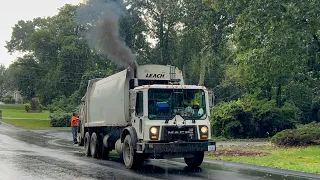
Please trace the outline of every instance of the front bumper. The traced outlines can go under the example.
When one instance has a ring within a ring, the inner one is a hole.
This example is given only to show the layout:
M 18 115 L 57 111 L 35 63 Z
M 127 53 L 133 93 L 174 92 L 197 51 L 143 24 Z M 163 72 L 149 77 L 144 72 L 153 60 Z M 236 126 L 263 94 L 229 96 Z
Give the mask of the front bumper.
M 185 153 L 201 151 L 215 151 L 216 149 L 216 143 L 212 141 L 206 141 L 204 142 L 182 142 L 162 143 L 143 143 L 142 146 L 142 153 L 168 153 Z

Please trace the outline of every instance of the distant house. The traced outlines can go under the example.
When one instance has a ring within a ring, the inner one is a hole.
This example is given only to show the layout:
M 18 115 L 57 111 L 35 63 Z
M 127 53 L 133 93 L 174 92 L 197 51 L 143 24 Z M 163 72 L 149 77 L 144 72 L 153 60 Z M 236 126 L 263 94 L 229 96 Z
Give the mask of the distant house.
M 14 90 L 14 91 L 7 92 L 5 96 L 10 96 L 13 98 L 11 99 L 15 99 L 14 100 L 17 105 L 18 103 L 21 104 L 23 103 L 23 98 L 18 90 Z

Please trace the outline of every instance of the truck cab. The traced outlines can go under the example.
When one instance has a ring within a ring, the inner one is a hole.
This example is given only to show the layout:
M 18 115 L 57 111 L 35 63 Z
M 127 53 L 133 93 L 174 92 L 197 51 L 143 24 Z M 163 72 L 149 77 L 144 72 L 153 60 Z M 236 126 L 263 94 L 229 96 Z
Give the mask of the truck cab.
M 144 154 L 144 157 L 151 158 L 175 158 L 184 157 L 188 165 L 193 166 L 198 166 L 202 163 L 203 157 L 205 151 L 215 151 L 215 142 L 208 141 L 211 137 L 210 120 L 209 122 L 210 112 L 209 94 L 204 86 L 184 85 L 144 85 L 134 88 L 130 93 L 132 98 L 130 103 L 132 127 L 136 130 L 137 138 L 137 153 Z

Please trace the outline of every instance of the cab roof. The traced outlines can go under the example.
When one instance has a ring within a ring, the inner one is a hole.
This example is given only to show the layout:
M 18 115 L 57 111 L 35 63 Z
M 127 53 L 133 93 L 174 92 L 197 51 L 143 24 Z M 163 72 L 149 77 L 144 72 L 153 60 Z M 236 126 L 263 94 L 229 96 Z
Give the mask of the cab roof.
M 142 89 L 201 89 L 206 90 L 206 87 L 205 86 L 189 85 L 179 85 L 163 84 L 155 84 L 151 85 L 145 85 L 139 86 L 133 89 L 139 90 Z

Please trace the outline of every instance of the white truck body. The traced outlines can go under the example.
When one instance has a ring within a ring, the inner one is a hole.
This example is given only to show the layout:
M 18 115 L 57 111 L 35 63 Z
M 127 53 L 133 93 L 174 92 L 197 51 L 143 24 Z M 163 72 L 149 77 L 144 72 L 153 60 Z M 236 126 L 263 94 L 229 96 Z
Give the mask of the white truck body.
M 85 127 L 102 126 L 126 126 L 129 120 L 129 80 L 127 74 L 127 69 L 118 73 L 108 77 L 92 83 L 90 83 L 87 89 L 86 102 L 88 102 L 86 118 Z

